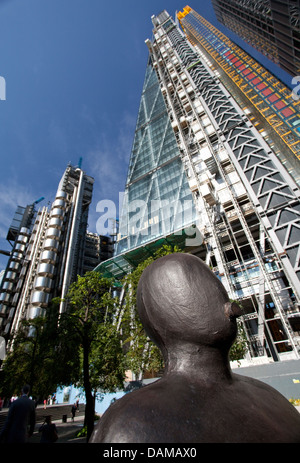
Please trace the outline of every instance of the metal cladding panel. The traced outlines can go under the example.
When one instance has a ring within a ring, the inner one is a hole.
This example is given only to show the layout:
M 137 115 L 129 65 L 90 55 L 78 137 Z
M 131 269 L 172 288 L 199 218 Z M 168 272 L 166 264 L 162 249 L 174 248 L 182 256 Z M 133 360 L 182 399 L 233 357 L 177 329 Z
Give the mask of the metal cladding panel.
M 56 263 L 55 262 L 57 258 L 57 253 L 53 251 L 48 251 L 46 250 L 42 252 L 41 257 L 41 262 L 54 263 Z
M 46 232 L 46 238 L 59 238 L 60 234 L 60 230 L 56 228 L 48 228 Z
M 45 315 L 46 311 L 44 308 L 40 307 L 31 307 L 28 311 L 28 318 L 31 319 L 39 317 L 43 317 Z
M 64 215 L 64 211 L 62 209 L 55 207 L 57 208 L 53 208 L 51 212 L 51 216 L 54 217 L 63 217 Z
M 66 203 L 64 199 L 58 198 L 59 199 L 55 199 L 55 201 L 53 203 L 52 207 L 54 208 L 58 207 L 63 208 L 65 208 Z
M 36 305 L 36 304 L 38 305 L 42 304 L 47 305 L 47 304 L 49 300 L 49 294 L 41 291 L 34 291 L 31 300 L 31 304 Z
M 46 239 L 44 243 L 44 249 L 49 250 L 56 250 L 58 248 L 59 244 L 59 242 L 57 240 L 53 239 Z
M 42 263 L 38 266 L 37 273 L 38 275 L 45 276 L 53 276 L 55 269 L 54 265 L 53 265 L 49 263 Z
M 57 217 L 54 217 L 50 218 L 48 225 L 49 227 L 53 227 L 60 228 L 62 227 L 63 223 L 62 219 Z
M 48 277 L 42 276 L 37 278 L 35 282 L 35 288 L 38 289 L 42 290 L 42 289 L 46 291 L 50 291 L 52 284 L 52 280 Z

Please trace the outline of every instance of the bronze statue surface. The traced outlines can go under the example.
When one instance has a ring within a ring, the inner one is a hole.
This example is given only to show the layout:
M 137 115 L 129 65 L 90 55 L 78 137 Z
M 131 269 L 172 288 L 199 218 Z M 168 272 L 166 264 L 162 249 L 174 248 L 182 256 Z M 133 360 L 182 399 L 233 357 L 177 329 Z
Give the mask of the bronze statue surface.
M 231 303 L 221 282 L 201 259 L 189 254 L 176 253 L 158 259 L 145 269 L 139 282 L 137 298 L 140 317 L 147 333 L 162 351 L 166 365 L 163 377 L 155 382 L 124 396 L 109 407 L 97 425 L 89 442 L 114 443 L 284 443 L 300 443 L 300 413 L 278 391 L 263 382 L 232 373 L 228 358 L 228 353 L 237 333 L 236 317 L 241 314 L 238 305 Z

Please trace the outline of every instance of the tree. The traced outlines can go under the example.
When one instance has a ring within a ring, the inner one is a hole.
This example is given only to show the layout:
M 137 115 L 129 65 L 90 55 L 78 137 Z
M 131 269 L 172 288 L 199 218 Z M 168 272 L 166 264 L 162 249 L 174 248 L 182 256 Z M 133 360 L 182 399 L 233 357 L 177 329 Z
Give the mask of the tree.
M 9 352 L 4 360 L 2 373 L 3 378 L 1 386 L 1 393 L 7 397 L 14 393 L 19 393 L 24 384 L 29 384 L 31 387 L 31 394 L 37 398 L 47 397 L 52 392 L 56 390 L 58 383 L 57 359 L 56 358 L 55 339 L 56 325 L 50 322 L 49 318 L 38 317 L 31 320 L 23 320 L 19 329 L 13 338 L 13 350 Z
M 156 345 L 150 340 L 145 332 L 137 311 L 136 302 L 136 293 L 139 280 L 145 268 L 155 260 L 166 255 L 182 251 L 178 246 L 164 245 L 142 262 L 129 274 L 122 281 L 123 286 L 126 290 L 123 306 L 119 308 L 121 319 L 120 327 L 122 331 L 123 344 L 126 351 L 126 369 L 132 371 L 135 375 L 137 379 L 141 379 L 143 375 L 146 371 L 152 371 L 157 372 L 163 368 L 163 359 L 160 351 Z
M 248 343 L 246 335 L 242 321 L 239 319 L 237 319 L 237 326 L 238 330 L 236 339 L 231 348 L 229 354 L 229 359 L 232 361 L 236 360 L 238 361 L 244 358 L 245 355 L 248 349 Z
M 86 398 L 85 423 L 87 430 L 87 441 L 94 428 L 95 398 L 99 388 L 103 392 L 113 392 L 119 387 L 123 387 L 124 373 L 123 355 L 120 336 L 114 323 L 114 316 L 116 301 L 112 296 L 113 280 L 106 278 L 94 271 L 81 276 L 70 287 L 66 297 L 67 309 L 61 316 L 59 321 L 60 331 L 60 349 L 62 350 L 70 343 L 74 348 L 69 359 L 74 365 L 74 359 L 77 359 L 78 367 L 78 373 L 75 383 L 84 389 Z

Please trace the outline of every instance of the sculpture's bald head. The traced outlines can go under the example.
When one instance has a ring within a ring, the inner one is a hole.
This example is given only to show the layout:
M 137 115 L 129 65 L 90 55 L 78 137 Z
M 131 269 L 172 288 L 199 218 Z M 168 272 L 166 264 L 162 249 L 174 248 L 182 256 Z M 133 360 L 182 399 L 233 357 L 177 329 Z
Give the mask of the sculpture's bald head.
M 236 305 L 230 303 L 228 296 L 221 282 L 201 259 L 189 254 L 176 253 L 161 258 L 155 261 L 145 269 L 138 284 L 137 297 L 138 310 L 142 322 L 147 333 L 159 346 L 163 351 L 165 346 L 180 340 L 201 344 L 210 345 L 226 344 L 230 346 L 236 335 L 236 324 L 234 320 L 239 314 Z

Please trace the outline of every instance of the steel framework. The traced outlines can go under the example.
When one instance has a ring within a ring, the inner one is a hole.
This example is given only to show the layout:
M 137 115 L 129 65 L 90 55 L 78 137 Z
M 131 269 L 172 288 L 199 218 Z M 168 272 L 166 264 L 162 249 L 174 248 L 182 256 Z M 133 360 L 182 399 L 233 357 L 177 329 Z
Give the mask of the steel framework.
M 242 299 L 246 311 L 244 321 L 251 347 L 251 355 L 257 356 L 267 353 L 276 360 L 280 359 L 283 353 L 290 352 L 299 359 L 299 309 L 300 211 L 299 188 L 272 150 L 224 86 L 201 57 L 198 50 L 190 43 L 165 10 L 152 20 L 154 25 L 154 42 L 146 41 L 154 67 L 157 73 L 172 125 L 198 213 L 198 224 L 205 238 L 206 260 L 219 275 L 232 298 Z M 240 281 L 235 277 L 240 273 Z

